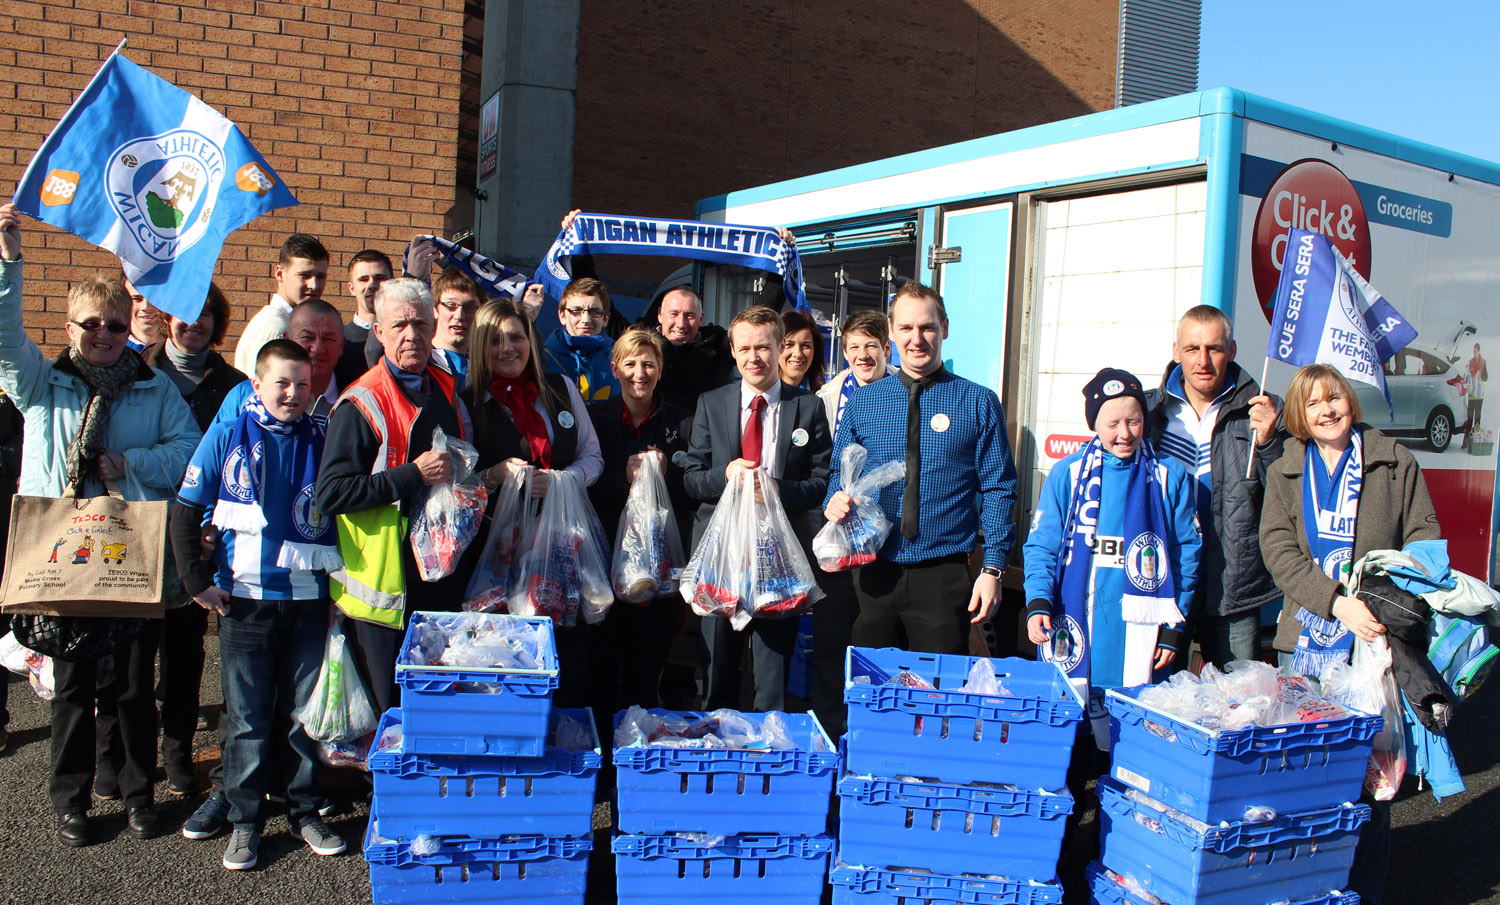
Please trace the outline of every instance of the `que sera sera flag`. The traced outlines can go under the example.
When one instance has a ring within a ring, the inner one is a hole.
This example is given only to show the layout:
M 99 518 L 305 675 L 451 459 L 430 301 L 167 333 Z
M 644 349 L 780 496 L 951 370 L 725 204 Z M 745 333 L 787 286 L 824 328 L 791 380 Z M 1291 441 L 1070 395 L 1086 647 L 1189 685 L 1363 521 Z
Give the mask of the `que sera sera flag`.
M 227 235 L 267 211 L 299 203 L 238 128 L 230 121 L 197 98 L 129 61 L 117 51 L 107 60 L 40 147 L 27 168 L 13 199 L 21 211 L 117 254 L 127 278 L 158 308 L 185 321 L 196 320 L 202 311 L 216 263 Z

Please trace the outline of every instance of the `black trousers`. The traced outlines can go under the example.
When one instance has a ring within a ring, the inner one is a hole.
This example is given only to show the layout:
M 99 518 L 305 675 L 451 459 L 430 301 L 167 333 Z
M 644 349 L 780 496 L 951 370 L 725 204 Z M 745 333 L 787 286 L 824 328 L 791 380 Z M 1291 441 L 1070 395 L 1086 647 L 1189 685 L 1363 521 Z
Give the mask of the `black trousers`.
M 167 611 L 163 619 L 159 659 L 160 667 L 155 692 L 160 708 L 163 765 L 170 779 L 181 781 L 193 778 L 192 754 L 200 701 L 201 683 L 205 660 L 204 641 L 208 623 L 208 611 L 194 602 Z
M 152 805 L 156 756 L 157 714 L 154 693 L 155 662 L 161 624 L 149 619 L 140 637 L 114 652 L 115 671 L 109 691 L 115 700 L 122 758 L 118 776 L 123 802 L 127 808 Z M 96 661 L 72 662 L 54 661 L 55 696 L 51 704 L 51 771 L 49 793 L 56 814 L 88 812 L 95 771 L 96 748 L 95 703 L 99 696 Z
M 907 650 L 919 652 L 947 654 L 967 654 L 971 615 L 967 610 L 973 587 L 965 553 L 906 566 L 879 558 L 860 568 L 854 580 L 858 610 L 851 637 L 853 646 L 878 648 L 898 646 L 904 630 Z
M 850 644 L 853 627 L 860 611 L 854 585 L 854 572 L 818 573 L 818 582 L 826 596 L 812 608 L 814 656 L 811 695 L 812 708 L 830 737 L 837 738 L 846 728 L 847 708 L 843 701 L 845 653 Z
M 591 702 L 601 727 L 611 726 L 614 713 L 633 705 L 650 708 L 660 706 L 658 688 L 673 637 L 682 621 L 685 602 L 675 593 L 637 605 L 616 600 L 603 623 L 591 628 L 589 667 Z

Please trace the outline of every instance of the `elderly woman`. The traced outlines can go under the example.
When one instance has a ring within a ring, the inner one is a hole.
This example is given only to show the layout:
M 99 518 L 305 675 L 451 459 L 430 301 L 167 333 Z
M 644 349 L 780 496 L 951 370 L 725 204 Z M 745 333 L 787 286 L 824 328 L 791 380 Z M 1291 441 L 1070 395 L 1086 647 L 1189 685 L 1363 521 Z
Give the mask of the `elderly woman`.
M 51 362 L 27 336 L 22 321 L 22 275 L 19 218 L 13 204 L 0 205 L 0 386 L 22 409 L 26 422 L 20 493 L 60 498 L 68 491 L 85 498 L 105 494 L 105 484 L 133 474 L 149 499 L 169 499 L 175 492 L 201 435 L 183 398 L 167 377 L 150 369 L 125 345 L 132 306 L 119 275 L 96 274 L 69 290 L 66 327 L 69 346 Z M 80 847 L 92 841 L 87 815 L 95 768 L 96 660 L 54 663 L 55 696 L 51 705 L 52 754 L 49 790 L 63 844 Z M 150 838 L 161 830 L 153 804 L 156 722 L 153 683 L 158 624 L 146 620 L 113 651 L 120 731 L 125 757 L 118 781 L 127 816 L 127 831 L 138 838 Z
M 1439 526 L 1423 475 L 1412 454 L 1379 431 L 1360 425 L 1360 407 L 1348 380 L 1330 365 L 1315 364 L 1302 367 L 1290 382 L 1285 401 L 1285 425 L 1292 437 L 1286 441 L 1284 453 L 1268 472 L 1260 531 L 1261 551 L 1271 575 L 1285 595 L 1274 646 L 1285 655 L 1299 652 L 1292 665 L 1347 657 L 1354 637 L 1369 640 L 1386 631 L 1362 601 L 1349 593 L 1344 582 L 1353 563 L 1372 550 L 1400 548 L 1413 541 L 1439 538 Z M 1389 802 L 1370 802 L 1375 814 L 1362 833 L 1349 884 L 1365 902 L 1380 902 L 1389 847 Z

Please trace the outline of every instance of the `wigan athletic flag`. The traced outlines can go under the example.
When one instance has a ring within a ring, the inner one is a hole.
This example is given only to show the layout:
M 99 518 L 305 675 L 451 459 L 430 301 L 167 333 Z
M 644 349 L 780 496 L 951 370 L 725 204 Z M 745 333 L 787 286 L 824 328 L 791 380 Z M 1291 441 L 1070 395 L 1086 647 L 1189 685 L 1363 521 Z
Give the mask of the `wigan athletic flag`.
M 742 266 L 767 271 L 782 276 L 784 294 L 796 310 L 808 311 L 798 250 L 782 242 L 775 229 L 766 227 L 582 213 L 558 237 L 546 255 L 536 277 L 548 294 L 558 299 L 572 277 L 571 260 L 572 255 L 623 254 L 663 256 Z
M 1367 283 L 1323 235 L 1291 227 L 1275 297 L 1267 357 L 1298 367 L 1316 362 L 1334 365 L 1348 378 L 1377 387 L 1391 404 L 1381 365 L 1418 336 L 1413 326 Z
M 272 169 L 233 123 L 193 96 L 129 61 L 116 50 L 78 97 L 31 160 L 13 199 L 21 211 L 117 254 L 127 278 L 158 308 L 185 321 L 195 321 L 202 311 L 225 236 L 265 212 L 298 203 Z

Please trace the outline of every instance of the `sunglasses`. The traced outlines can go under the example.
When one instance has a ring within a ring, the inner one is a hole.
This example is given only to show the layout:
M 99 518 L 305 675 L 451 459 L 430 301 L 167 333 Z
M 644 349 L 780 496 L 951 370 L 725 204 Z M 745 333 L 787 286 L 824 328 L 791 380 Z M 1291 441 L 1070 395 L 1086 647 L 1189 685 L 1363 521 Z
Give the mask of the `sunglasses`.
M 69 321 L 74 325 L 86 332 L 95 332 L 102 328 L 113 334 L 118 335 L 127 333 L 129 329 L 129 324 L 117 322 L 102 322 L 98 320 L 90 320 L 85 322 Z

